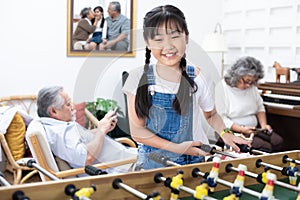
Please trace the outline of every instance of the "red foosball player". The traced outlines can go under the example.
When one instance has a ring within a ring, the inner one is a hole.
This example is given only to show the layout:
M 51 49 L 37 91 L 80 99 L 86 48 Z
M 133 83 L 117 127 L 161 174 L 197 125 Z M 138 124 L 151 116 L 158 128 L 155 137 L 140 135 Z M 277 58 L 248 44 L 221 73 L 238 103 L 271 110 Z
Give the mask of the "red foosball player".
M 296 185 L 297 179 L 296 171 L 297 173 L 298 171 L 298 167 L 296 165 L 295 161 L 291 161 L 289 166 L 287 168 L 287 173 L 289 177 L 289 183 L 292 185 Z
M 204 179 L 202 180 L 200 185 L 196 186 L 194 195 L 194 199 L 196 200 L 200 200 L 204 199 L 204 197 L 208 196 L 208 186 L 207 181 L 208 180 Z
M 213 166 L 207 178 L 209 188 L 211 192 L 214 192 L 215 187 L 217 186 L 217 182 L 219 171 L 219 167 L 221 159 L 220 157 L 216 156 L 213 159 Z
M 182 170 L 178 170 L 177 175 L 173 177 L 172 176 L 172 180 L 170 184 L 171 190 L 171 195 L 170 200 L 176 200 L 178 199 L 179 191 L 179 187 L 183 185 L 183 172 Z
M 235 180 L 233 184 L 232 189 L 233 190 L 237 198 L 241 197 L 242 193 L 242 189 L 244 185 L 245 175 L 245 171 L 247 170 L 247 166 L 243 165 L 244 164 L 239 164 L 238 167 L 239 171 Z
M 267 173 L 267 182 L 262 192 L 262 194 L 260 198 L 260 200 L 271 200 L 275 199 L 273 195 L 274 187 L 274 182 L 276 179 L 276 175 L 272 173 Z

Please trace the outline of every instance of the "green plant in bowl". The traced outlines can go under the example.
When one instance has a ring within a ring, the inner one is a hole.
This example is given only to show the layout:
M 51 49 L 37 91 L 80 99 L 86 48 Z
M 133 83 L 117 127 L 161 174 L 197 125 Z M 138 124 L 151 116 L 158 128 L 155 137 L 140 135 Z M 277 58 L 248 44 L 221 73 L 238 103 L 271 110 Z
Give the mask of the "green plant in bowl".
M 98 120 L 101 120 L 108 111 L 113 110 L 117 107 L 118 109 L 117 114 L 123 117 L 124 117 L 124 113 L 122 111 L 120 105 L 119 107 L 117 101 L 111 99 L 97 98 L 95 101 L 89 102 L 86 103 L 86 107 L 93 115 L 97 117 Z

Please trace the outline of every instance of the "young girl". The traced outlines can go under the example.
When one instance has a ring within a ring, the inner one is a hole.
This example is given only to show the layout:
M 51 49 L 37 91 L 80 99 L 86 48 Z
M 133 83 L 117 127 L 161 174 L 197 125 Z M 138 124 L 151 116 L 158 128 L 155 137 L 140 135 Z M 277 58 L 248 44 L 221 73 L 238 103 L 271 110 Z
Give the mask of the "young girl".
M 128 114 L 131 132 L 133 139 L 139 143 L 139 149 L 137 165 L 137 169 L 147 169 L 163 167 L 163 165 L 148 158 L 148 156 L 151 152 L 155 152 L 170 159 L 170 160 L 179 164 L 187 164 L 201 162 L 206 153 L 197 148 L 203 143 L 208 143 L 207 137 L 202 131 L 200 124 L 200 107 L 203 111 L 204 115 L 211 125 L 214 124 L 219 126 L 219 131 L 225 128 L 223 122 L 215 110 L 213 96 L 202 74 L 197 70 L 191 66 L 187 66 L 185 56 L 186 46 L 189 34 L 184 14 L 177 8 L 171 5 L 157 7 L 147 13 L 144 19 L 144 39 L 146 43 L 146 58 L 144 68 L 138 68 L 130 72 L 123 89 L 127 96 L 128 104 Z M 226 144 L 231 145 L 237 152 L 239 149 L 233 142 L 248 144 L 247 142 L 230 134 L 223 131 L 222 137 Z M 156 65 L 150 65 L 151 52 L 157 61 Z
M 99 19 L 97 23 L 96 28 L 91 38 L 88 39 L 88 42 L 90 42 L 89 48 L 92 50 L 95 50 L 97 46 L 101 43 L 103 42 L 101 41 L 106 41 L 107 27 L 107 23 L 106 25 L 103 13 L 103 8 L 100 6 L 98 6 L 93 9 L 95 17 L 92 21 L 93 24 L 96 18 L 98 18 Z

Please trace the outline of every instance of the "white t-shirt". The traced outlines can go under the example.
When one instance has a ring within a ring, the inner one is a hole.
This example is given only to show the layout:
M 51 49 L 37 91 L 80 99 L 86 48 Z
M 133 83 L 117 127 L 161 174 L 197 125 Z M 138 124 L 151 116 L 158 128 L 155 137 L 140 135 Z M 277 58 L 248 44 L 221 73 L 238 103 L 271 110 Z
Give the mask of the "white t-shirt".
M 223 79 L 217 86 L 215 90 L 219 92 L 215 95 L 218 96 L 216 103 L 216 107 L 217 111 L 222 117 L 226 127 L 230 128 L 235 123 L 240 125 L 251 126 L 257 126 L 258 122 L 256 116 L 257 112 L 265 112 L 265 107 L 264 109 L 263 101 L 258 91 L 256 86 L 252 86 L 244 90 L 242 90 L 236 87 L 232 87 L 226 84 L 226 83 Z
M 204 119 L 202 111 L 210 112 L 209 111 L 213 110 L 214 106 L 214 98 L 213 93 L 210 86 L 205 78 L 201 72 L 194 80 L 197 85 L 198 85 L 198 89 L 196 93 L 193 97 L 193 139 L 197 141 L 201 141 L 203 143 L 208 144 L 208 139 L 203 128 L 203 123 L 208 123 L 203 121 Z M 157 92 L 173 94 L 177 93 L 179 87 L 179 83 L 170 82 L 163 79 L 159 77 L 156 70 L 156 66 L 154 64 L 153 68 L 155 79 L 155 83 L 154 90 Z M 143 73 L 143 67 L 139 67 L 134 69 L 130 72 L 126 82 L 123 88 L 123 92 L 126 94 L 131 94 L 136 95 L 136 93 L 139 81 Z
M 76 122 L 66 122 L 58 120 L 51 118 L 42 117 L 41 121 L 45 129 L 48 142 L 50 146 L 51 150 L 55 155 L 69 163 L 72 168 L 84 167 L 86 159 L 87 153 L 87 149 L 85 144 L 89 143 L 93 138 L 93 134 L 88 130 L 84 128 Z M 97 157 L 97 160 L 93 163 L 102 163 L 119 160 L 125 159 L 136 158 L 137 152 L 135 148 L 128 148 L 108 136 L 106 136 L 104 140 L 102 148 L 100 153 Z M 131 166 L 130 164 L 112 168 L 105 170 L 109 173 L 127 172 Z
M 107 30 L 107 24 L 105 21 L 102 28 L 100 26 L 102 22 L 103 18 L 101 21 L 100 19 L 97 23 L 96 28 L 94 32 L 102 32 L 102 38 L 106 38 Z

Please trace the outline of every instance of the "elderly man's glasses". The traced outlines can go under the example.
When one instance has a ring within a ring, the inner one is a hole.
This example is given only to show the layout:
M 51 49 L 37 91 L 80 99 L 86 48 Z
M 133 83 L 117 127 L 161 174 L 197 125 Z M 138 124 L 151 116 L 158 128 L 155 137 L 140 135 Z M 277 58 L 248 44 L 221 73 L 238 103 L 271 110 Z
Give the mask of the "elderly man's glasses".
M 254 81 L 250 80 L 246 80 L 242 77 L 241 79 L 244 85 L 252 85 L 257 83 L 257 82 L 255 79 Z

